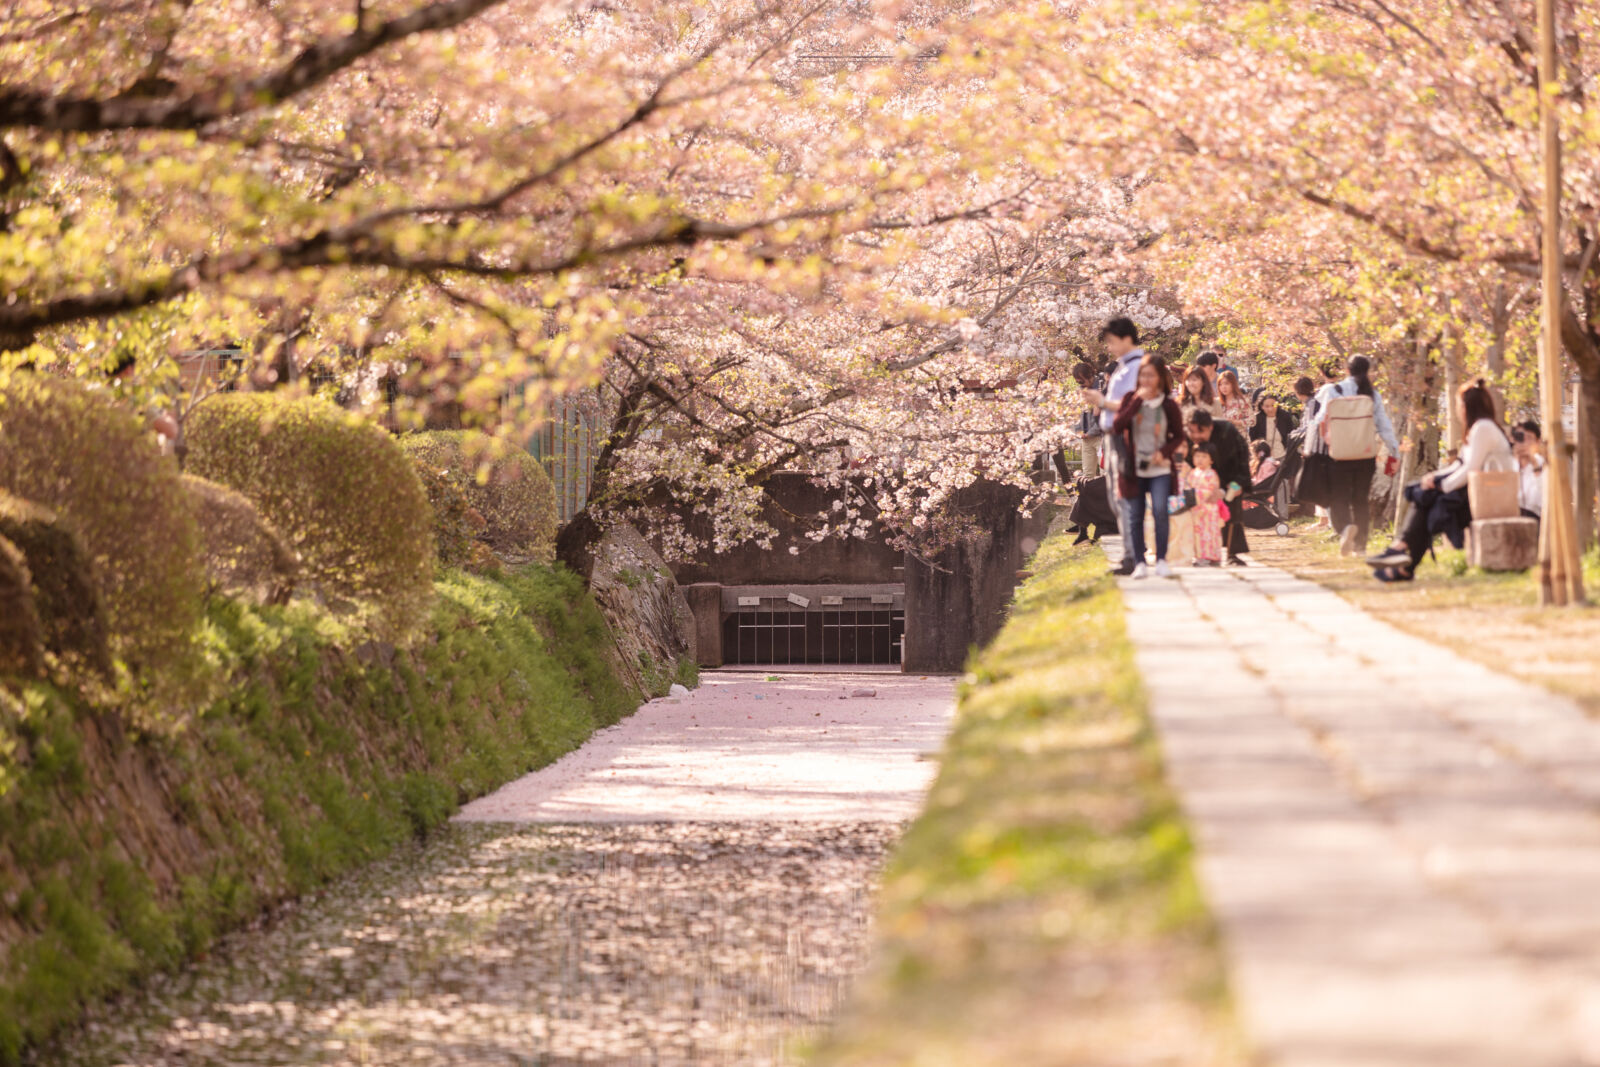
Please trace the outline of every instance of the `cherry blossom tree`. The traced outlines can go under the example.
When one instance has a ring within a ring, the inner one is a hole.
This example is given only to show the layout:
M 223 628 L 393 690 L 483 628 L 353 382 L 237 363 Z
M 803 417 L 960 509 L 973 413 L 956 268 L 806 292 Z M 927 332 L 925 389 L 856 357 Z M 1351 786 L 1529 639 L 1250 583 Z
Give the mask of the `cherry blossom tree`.
M 1533 4 L 1516 0 L 1472 0 L 1448 5 L 1416 0 L 1321 0 L 1291 5 L 1224 0 L 1202 6 L 1158 2 L 1091 4 L 1058 39 L 1074 61 L 1055 68 L 1071 82 L 1080 113 L 1116 116 L 1121 125 L 1119 165 L 1149 175 L 1146 210 L 1169 223 L 1151 269 L 1179 288 L 1194 310 L 1219 311 L 1248 324 L 1289 351 L 1386 353 L 1401 377 L 1421 382 L 1417 360 L 1437 365 L 1441 376 L 1483 370 L 1500 379 L 1509 394 L 1532 396 L 1531 281 L 1537 278 L 1539 161 Z M 1600 10 L 1582 3 L 1562 3 L 1563 60 L 1562 111 L 1568 160 L 1565 192 L 1570 306 L 1563 333 L 1592 415 L 1600 415 L 1600 349 L 1595 345 L 1597 215 L 1595 119 L 1585 100 L 1594 62 L 1580 44 L 1593 36 Z

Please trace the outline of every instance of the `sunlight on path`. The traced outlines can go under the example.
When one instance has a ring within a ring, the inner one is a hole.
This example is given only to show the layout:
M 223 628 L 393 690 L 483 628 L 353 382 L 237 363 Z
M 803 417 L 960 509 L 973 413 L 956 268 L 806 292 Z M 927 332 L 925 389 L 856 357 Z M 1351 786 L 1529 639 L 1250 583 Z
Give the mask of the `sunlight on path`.
M 457 819 L 476 821 L 613 822 L 733 820 L 907 821 L 917 813 L 937 765 L 924 756 L 939 751 L 954 709 L 953 679 L 898 676 L 708 674 L 688 697 L 653 700 L 633 716 L 600 733 L 567 757 L 465 807 Z
M 1236 996 L 1249 1037 L 1280 1067 L 1379 1067 L 1417 1065 L 1550 1067 L 1600 1063 L 1600 739 L 1600 728 L 1565 699 L 1501 675 L 1375 620 L 1333 593 L 1268 566 L 1238 570 L 1180 570 L 1177 581 L 1123 581 L 1129 632 L 1135 641 L 1171 776 L 1196 829 L 1205 891 L 1226 935 Z
M 264 926 L 223 939 L 208 959 L 95 1012 L 86 1026 L 38 1061 L 64 1067 L 415 1064 L 775 1065 L 793 1062 L 796 1046 L 829 1021 L 863 960 L 877 876 L 904 823 L 918 810 L 954 707 L 953 679 L 709 675 L 691 696 L 653 702 L 569 757 L 463 809 L 460 819 L 424 845 L 401 849 Z

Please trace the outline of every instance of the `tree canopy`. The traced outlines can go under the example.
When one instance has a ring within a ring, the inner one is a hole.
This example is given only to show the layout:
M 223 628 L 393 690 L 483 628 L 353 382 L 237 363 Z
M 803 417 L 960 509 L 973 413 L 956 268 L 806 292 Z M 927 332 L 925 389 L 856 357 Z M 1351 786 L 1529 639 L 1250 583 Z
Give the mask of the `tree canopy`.
M 838 487 L 836 510 L 814 522 L 819 538 L 883 524 L 915 548 L 961 532 L 941 503 L 980 476 L 1028 488 L 1035 458 L 1066 443 L 1076 410 L 1064 371 L 1095 345 L 1105 316 L 1131 313 L 1170 356 L 1222 338 L 1280 383 L 1319 357 L 1375 354 L 1394 389 L 1420 402 L 1414 434 L 1427 430 L 1434 367 L 1491 374 L 1511 396 L 1532 396 L 1538 176 L 1532 4 L 1515 0 L 1103 1 L 1019 4 L 974 0 L 540 3 L 536 0 L 373 0 L 336 10 L 307 0 L 137 0 L 77 6 L 21 0 L 0 22 L 0 358 L 95 375 L 134 359 L 133 397 L 187 411 L 205 385 L 177 368 L 182 353 L 242 345 L 256 385 L 302 379 L 370 401 L 380 378 L 396 383 L 399 424 L 419 424 L 443 404 L 515 446 L 556 400 L 581 404 L 604 433 L 589 511 L 573 529 L 575 543 L 616 518 L 636 519 L 688 551 L 682 504 L 711 510 L 718 544 L 761 537 L 759 482 L 767 471 L 799 465 Z M 1571 357 L 1600 416 L 1595 124 L 1586 103 L 1595 6 L 1563 3 Z

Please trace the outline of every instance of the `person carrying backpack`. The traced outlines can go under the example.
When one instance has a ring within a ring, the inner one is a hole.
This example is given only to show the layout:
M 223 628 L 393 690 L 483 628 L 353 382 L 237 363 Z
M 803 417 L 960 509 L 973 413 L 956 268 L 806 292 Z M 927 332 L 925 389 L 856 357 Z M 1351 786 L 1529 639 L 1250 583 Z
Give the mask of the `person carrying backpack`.
M 1332 461 L 1328 476 L 1329 510 L 1333 529 L 1339 532 L 1341 554 L 1347 556 L 1364 553 L 1370 533 L 1370 490 L 1376 467 L 1378 438 L 1391 451 L 1384 470 L 1392 475 L 1400 449 L 1399 444 L 1381 397 L 1370 382 L 1370 360 L 1358 355 L 1348 361 L 1346 379 L 1324 386 L 1317 395 L 1318 408 L 1313 418 L 1315 439 Z

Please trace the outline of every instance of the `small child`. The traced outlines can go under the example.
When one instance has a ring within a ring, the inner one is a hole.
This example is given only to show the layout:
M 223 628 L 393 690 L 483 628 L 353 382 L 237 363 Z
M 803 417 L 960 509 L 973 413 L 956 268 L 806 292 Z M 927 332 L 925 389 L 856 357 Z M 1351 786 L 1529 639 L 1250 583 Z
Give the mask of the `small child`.
M 1223 500 L 1219 476 L 1213 468 L 1214 452 L 1210 443 L 1195 445 L 1191 450 L 1191 468 L 1185 479 L 1186 488 L 1194 490 L 1196 502 L 1193 521 L 1196 567 L 1221 566 L 1221 531 L 1226 505 Z
M 1278 470 L 1280 463 L 1272 458 L 1270 445 L 1265 441 L 1257 440 L 1253 445 L 1252 480 L 1258 483 L 1266 481 Z

